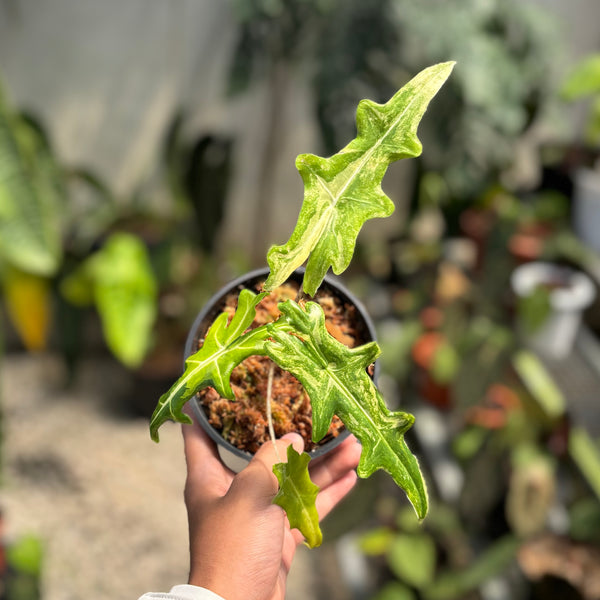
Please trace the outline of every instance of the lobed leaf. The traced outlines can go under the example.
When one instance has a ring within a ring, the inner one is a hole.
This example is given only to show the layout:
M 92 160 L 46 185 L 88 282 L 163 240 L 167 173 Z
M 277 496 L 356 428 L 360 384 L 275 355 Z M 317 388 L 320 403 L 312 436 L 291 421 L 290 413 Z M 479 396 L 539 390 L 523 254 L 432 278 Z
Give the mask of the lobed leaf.
M 265 355 L 264 342 L 268 334 L 266 327 L 259 327 L 243 335 L 245 331 L 254 321 L 256 305 L 265 297 L 266 293 L 256 294 L 244 288 L 240 293 L 237 310 L 228 324 L 229 315 L 225 312 L 219 315 L 207 332 L 203 346 L 186 360 L 184 373 L 166 393 L 161 396 L 151 418 L 150 425 L 151 436 L 154 441 L 159 442 L 158 430 L 161 425 L 168 420 L 184 423 L 191 423 L 191 419 L 182 411 L 184 404 L 201 389 L 208 386 L 214 387 L 221 396 L 230 399 L 234 397 L 229 380 L 232 371 L 238 364 L 251 355 Z
M 273 471 L 279 482 L 279 490 L 273 500 L 274 503 L 282 507 L 285 511 L 292 528 L 297 528 L 305 538 L 308 547 L 313 548 L 321 545 L 322 537 L 317 509 L 315 504 L 319 489 L 310 479 L 308 468 L 310 457 L 307 453 L 299 454 L 290 443 L 287 449 L 287 463 L 278 463 L 273 466 Z
M 381 188 L 381 182 L 390 163 L 400 159 L 420 155 L 422 148 L 416 134 L 418 125 L 429 103 L 449 76 L 455 63 L 449 62 L 428 67 L 410 81 L 384 105 L 367 100 L 360 101 L 357 111 L 357 137 L 336 155 L 325 158 L 306 153 L 297 157 L 296 165 L 305 186 L 304 200 L 295 229 L 287 243 L 270 248 L 267 258 L 271 271 L 264 288 L 270 291 L 287 280 L 291 273 L 308 259 L 303 285 L 304 291 L 313 297 L 330 267 L 337 275 L 344 271 L 351 261 L 358 234 L 367 219 L 390 216 L 395 206 Z
M 304 309 L 294 302 L 289 300 L 279 305 L 282 315 L 281 321 L 289 323 L 287 329 L 278 322 L 267 326 L 273 340 L 266 343 L 266 352 L 278 365 L 292 373 L 304 386 L 311 400 L 313 415 L 313 440 L 318 441 L 325 435 L 334 413 L 341 418 L 348 430 L 360 440 L 363 450 L 357 472 L 360 477 L 366 478 L 379 469 L 385 469 L 406 493 L 420 519 L 427 513 L 428 502 L 425 484 L 416 459 L 404 441 L 404 435 L 414 422 L 414 416 L 401 411 L 393 412 L 387 408 L 383 399 L 367 372 L 367 368 L 379 355 L 379 346 L 373 342 L 351 349 L 340 343 L 327 332 L 323 310 L 317 303 L 309 302 Z

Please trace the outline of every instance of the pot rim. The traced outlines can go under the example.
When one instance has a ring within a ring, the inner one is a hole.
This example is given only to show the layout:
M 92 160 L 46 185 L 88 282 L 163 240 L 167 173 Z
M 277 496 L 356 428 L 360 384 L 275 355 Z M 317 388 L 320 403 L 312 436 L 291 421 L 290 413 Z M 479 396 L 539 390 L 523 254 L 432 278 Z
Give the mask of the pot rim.
M 184 365 L 187 358 L 195 352 L 194 348 L 198 341 L 197 332 L 204 320 L 215 310 L 215 306 L 228 294 L 237 288 L 250 286 L 255 280 L 266 277 L 271 270 L 267 267 L 262 267 L 248 272 L 234 279 L 220 288 L 204 305 L 196 317 L 189 331 L 184 350 Z M 211 425 L 196 395 L 190 401 L 194 415 L 199 423 L 213 441 L 235 455 L 248 461 L 252 458 L 253 454 L 238 448 L 223 438 L 219 432 Z M 346 300 L 355 306 L 362 320 L 371 341 L 376 341 L 375 327 L 368 313 L 362 303 L 334 276 L 327 274 L 323 282 L 331 287 Z M 312 459 L 323 455 L 337 447 L 350 433 L 347 429 L 343 429 L 338 436 L 308 452 Z M 288 279 L 301 279 L 305 271 L 303 267 L 296 270 Z M 373 379 L 376 381 L 380 366 L 375 361 Z M 215 318 L 219 313 L 215 311 Z

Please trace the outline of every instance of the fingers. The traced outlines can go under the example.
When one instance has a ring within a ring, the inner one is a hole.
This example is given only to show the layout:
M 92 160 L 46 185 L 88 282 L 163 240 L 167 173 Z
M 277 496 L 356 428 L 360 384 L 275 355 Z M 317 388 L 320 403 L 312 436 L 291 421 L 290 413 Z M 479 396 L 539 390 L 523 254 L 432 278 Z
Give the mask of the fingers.
M 271 472 L 273 465 L 279 462 L 286 462 L 287 458 L 287 448 L 291 443 L 298 453 L 303 452 L 304 446 L 304 442 L 301 436 L 295 433 L 290 433 L 285 435 L 274 443 L 271 441 L 264 443 L 256 453 L 253 460 L 259 461 Z
M 316 460 L 311 467 L 311 478 L 321 489 L 316 501 L 317 511 L 321 520 L 350 492 L 357 480 L 356 468 L 360 459 L 361 451 L 361 445 L 352 434 L 331 452 Z
M 275 442 L 270 441 L 263 444 L 259 449 L 249 464 L 235 479 L 234 485 L 243 485 L 247 479 L 252 478 L 253 482 L 253 486 L 248 487 L 259 498 L 263 499 L 267 497 L 271 499 L 278 489 L 278 482 L 273 472 L 273 465 L 277 463 L 287 461 L 287 447 L 292 443 L 297 452 L 303 452 L 304 444 L 302 437 L 297 434 L 287 434 Z
M 317 498 L 316 505 L 320 521 L 349 493 L 354 486 L 358 477 L 354 470 L 348 472 L 333 483 L 327 487 L 322 489 Z
M 213 461 L 221 462 L 218 453 L 215 443 L 210 438 L 195 420 L 193 424 L 182 424 L 182 433 L 184 441 L 184 448 L 188 470 L 188 472 L 196 470 L 200 466 Z
M 182 425 L 182 431 L 187 469 L 187 476 L 185 496 L 187 500 L 196 502 L 224 495 L 227 491 L 233 478 L 233 473 L 222 464 L 215 443 L 195 420 L 192 425 L 186 424 Z
M 355 471 L 348 471 L 348 472 L 326 488 L 322 489 L 316 499 L 316 506 L 319 517 L 319 521 L 322 521 L 335 507 L 352 489 L 356 483 L 358 477 Z M 295 546 L 303 542 L 304 538 L 298 529 L 292 529 L 291 533 Z

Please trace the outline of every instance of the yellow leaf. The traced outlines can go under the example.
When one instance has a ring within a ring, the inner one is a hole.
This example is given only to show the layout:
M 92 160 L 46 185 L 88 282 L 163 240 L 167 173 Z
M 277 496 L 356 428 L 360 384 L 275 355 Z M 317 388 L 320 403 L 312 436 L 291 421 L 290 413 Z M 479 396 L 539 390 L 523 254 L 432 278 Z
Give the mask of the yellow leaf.
M 3 283 L 4 293 L 8 314 L 13 324 L 26 348 L 31 351 L 43 350 L 46 346 L 51 314 L 51 294 L 50 283 L 48 279 L 10 267 L 4 272 Z

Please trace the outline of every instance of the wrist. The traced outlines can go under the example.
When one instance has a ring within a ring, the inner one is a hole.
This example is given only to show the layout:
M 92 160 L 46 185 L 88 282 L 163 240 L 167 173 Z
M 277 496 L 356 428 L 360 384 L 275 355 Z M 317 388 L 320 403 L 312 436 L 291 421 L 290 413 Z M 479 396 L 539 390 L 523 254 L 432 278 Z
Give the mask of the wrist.
M 210 591 L 215 596 L 215 600 L 230 600 L 230 598 L 226 595 L 227 591 L 222 584 L 222 582 L 219 582 L 218 578 L 212 577 L 203 572 L 191 571 L 188 580 L 188 586 L 195 587 Z

